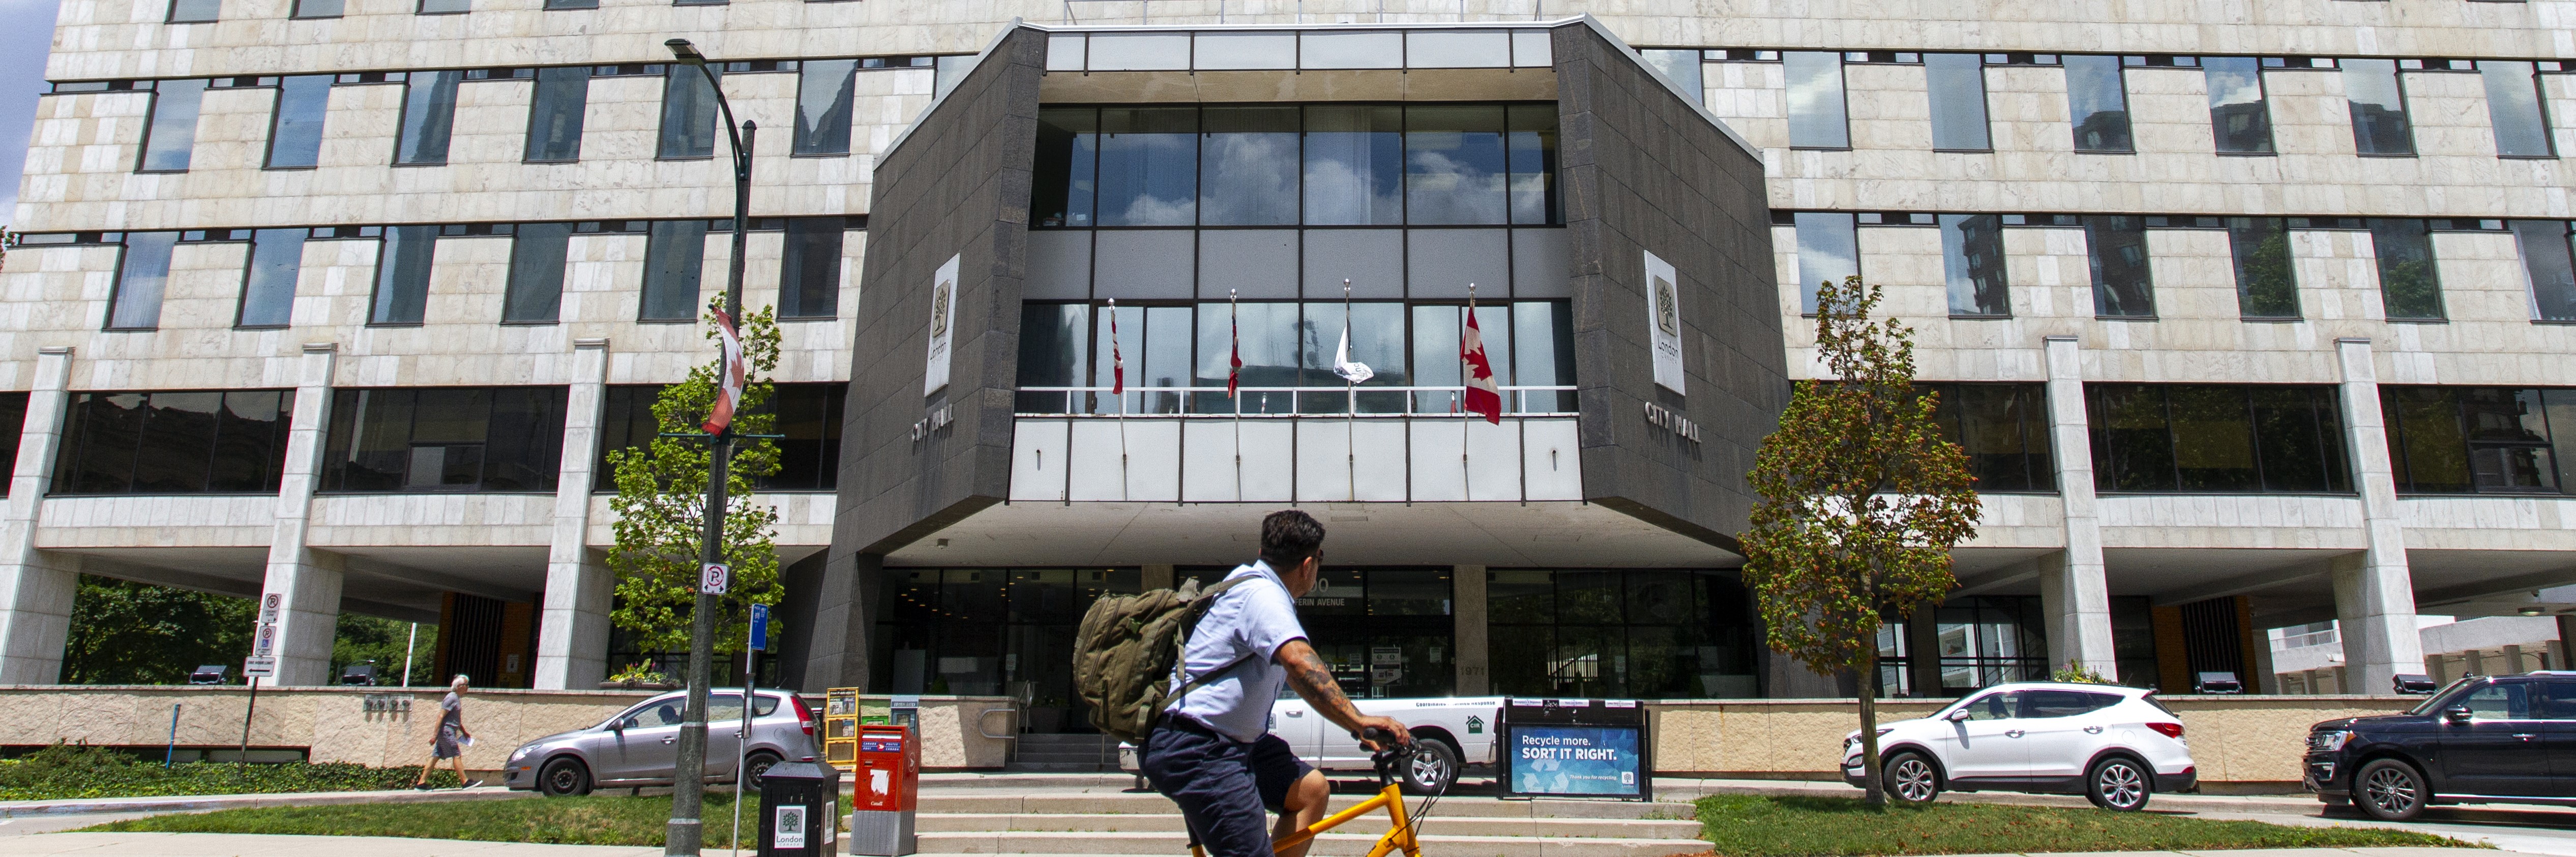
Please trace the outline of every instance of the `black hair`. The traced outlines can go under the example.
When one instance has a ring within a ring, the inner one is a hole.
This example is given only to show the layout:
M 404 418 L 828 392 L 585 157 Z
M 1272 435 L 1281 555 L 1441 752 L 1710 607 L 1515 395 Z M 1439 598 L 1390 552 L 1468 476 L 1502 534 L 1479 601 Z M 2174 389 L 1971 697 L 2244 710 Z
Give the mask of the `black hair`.
M 1260 558 L 1275 571 L 1285 573 L 1318 553 L 1326 532 L 1322 525 L 1305 512 L 1291 509 L 1270 513 L 1262 521 Z

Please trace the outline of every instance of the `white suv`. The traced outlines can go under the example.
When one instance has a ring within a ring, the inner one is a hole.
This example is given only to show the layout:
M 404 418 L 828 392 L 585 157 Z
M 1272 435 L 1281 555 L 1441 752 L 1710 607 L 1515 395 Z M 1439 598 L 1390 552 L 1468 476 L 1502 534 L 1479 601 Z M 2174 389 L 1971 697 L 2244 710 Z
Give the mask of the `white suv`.
M 2152 698 L 2150 690 L 2112 685 L 2057 683 L 2011 683 L 1981 689 L 1925 718 L 1883 724 L 1878 728 L 1885 789 L 1892 799 L 1909 803 L 1930 802 L 1945 788 L 1965 792 L 1988 790 L 2086 795 L 2096 806 L 2119 811 L 2139 810 L 2154 792 L 2183 792 L 2196 786 L 2196 772 L 2178 717 Z M 1843 766 L 1845 781 L 1858 787 L 1864 779 L 1858 730 L 1846 738 Z

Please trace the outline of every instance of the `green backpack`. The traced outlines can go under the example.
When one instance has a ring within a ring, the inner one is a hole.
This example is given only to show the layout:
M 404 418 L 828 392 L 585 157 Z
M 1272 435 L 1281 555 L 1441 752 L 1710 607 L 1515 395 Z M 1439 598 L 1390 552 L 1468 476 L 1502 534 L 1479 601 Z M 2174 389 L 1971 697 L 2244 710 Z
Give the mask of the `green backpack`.
M 1077 693 L 1090 708 L 1090 723 L 1104 733 L 1142 748 L 1169 699 L 1193 690 L 1251 658 L 1249 654 L 1184 684 L 1176 695 L 1170 681 L 1181 673 L 1183 647 L 1192 631 L 1220 594 L 1247 578 L 1235 578 L 1201 590 L 1193 579 L 1174 589 L 1159 589 L 1135 595 L 1101 597 L 1087 610 L 1076 636 L 1073 664 Z

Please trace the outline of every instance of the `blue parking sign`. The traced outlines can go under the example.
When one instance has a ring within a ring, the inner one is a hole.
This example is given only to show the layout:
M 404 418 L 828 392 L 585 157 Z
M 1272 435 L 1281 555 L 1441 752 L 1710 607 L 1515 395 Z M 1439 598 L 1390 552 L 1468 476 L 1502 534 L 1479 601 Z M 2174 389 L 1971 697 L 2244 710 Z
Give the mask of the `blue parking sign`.
M 769 606 L 760 604 L 752 604 L 751 609 L 749 637 L 751 649 L 765 651 L 768 636 Z

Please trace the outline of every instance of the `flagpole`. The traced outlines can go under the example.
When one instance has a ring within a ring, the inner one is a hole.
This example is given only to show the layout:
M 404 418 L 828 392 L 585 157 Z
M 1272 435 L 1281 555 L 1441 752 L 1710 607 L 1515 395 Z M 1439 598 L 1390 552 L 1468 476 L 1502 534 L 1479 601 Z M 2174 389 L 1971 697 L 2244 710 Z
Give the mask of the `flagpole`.
M 1228 398 L 1234 417 L 1234 464 L 1236 472 L 1237 502 L 1243 501 L 1241 443 L 1242 409 L 1236 388 L 1238 384 L 1240 367 L 1239 342 L 1239 314 L 1237 289 L 1229 289 L 1230 343 Z
M 1355 429 L 1356 419 L 1355 382 L 1348 375 L 1344 374 L 1346 385 L 1346 477 L 1352 502 L 1357 502 L 1355 469 Z M 1345 327 L 1341 341 L 1347 346 L 1352 328 L 1350 316 L 1351 304 L 1351 281 L 1347 278 L 1343 280 L 1345 298 Z
M 1459 412 L 1462 419 L 1461 450 L 1462 476 L 1462 500 L 1472 501 L 1472 468 L 1469 456 L 1469 437 L 1473 415 L 1463 402 L 1468 383 L 1472 383 L 1471 370 L 1466 361 L 1466 353 L 1462 347 L 1459 358 L 1462 386 Z M 1465 324 L 1473 319 L 1475 308 L 1475 282 L 1468 283 L 1469 301 L 1462 323 L 1461 341 L 1464 341 Z

